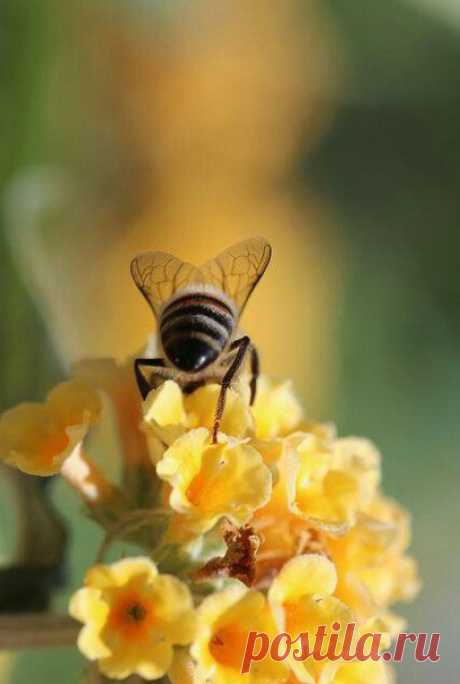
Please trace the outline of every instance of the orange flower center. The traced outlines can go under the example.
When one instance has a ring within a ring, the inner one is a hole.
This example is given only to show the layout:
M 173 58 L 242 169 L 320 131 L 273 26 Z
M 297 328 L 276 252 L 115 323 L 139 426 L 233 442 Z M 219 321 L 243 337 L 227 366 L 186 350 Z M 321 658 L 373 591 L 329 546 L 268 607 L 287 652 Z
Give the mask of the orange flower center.
M 128 609 L 127 614 L 134 622 L 138 623 L 142 621 L 146 616 L 146 610 L 142 604 L 135 603 L 130 607 Z
M 214 511 L 228 496 L 228 483 L 224 481 L 218 469 L 208 472 L 204 469 L 195 476 L 186 491 L 186 495 L 191 504 L 198 507 L 204 511 Z
M 222 627 L 215 633 L 210 642 L 209 649 L 215 660 L 222 665 L 236 669 L 240 669 L 245 650 L 248 637 L 248 631 L 242 629 L 237 625 L 233 624 L 229 624 Z
M 135 590 L 131 590 L 121 594 L 115 601 L 109 614 L 108 623 L 109 628 L 118 631 L 126 640 L 138 640 L 147 636 L 150 629 L 155 621 L 151 602 L 139 592 Z
M 285 621 L 286 631 L 291 634 L 299 634 L 302 630 L 302 625 L 301 616 L 299 615 L 299 611 L 298 606 L 294 603 L 288 602 L 284 604 Z
M 56 456 L 67 448 L 69 443 L 69 438 L 66 433 L 62 431 L 49 436 L 40 446 L 40 458 L 44 464 L 50 464 Z

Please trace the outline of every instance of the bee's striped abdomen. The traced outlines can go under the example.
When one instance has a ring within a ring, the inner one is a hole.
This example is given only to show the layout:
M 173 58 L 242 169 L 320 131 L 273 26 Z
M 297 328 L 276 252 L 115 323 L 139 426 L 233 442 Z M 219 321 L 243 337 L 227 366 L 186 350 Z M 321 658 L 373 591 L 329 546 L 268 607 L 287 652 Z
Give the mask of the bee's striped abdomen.
M 190 293 L 174 300 L 162 312 L 160 327 L 160 335 L 164 351 L 169 360 L 178 368 L 185 371 L 198 371 L 216 360 L 227 344 L 232 334 L 234 327 L 234 314 L 229 305 L 216 297 L 201 293 Z

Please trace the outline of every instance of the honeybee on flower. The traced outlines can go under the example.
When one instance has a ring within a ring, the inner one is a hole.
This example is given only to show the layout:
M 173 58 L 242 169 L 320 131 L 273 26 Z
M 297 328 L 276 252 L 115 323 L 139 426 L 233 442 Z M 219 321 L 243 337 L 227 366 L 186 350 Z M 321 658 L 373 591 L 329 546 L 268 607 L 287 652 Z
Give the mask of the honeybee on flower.
M 119 363 L 109 359 L 84 360 L 73 367 L 71 379 L 57 386 L 42 404 L 23 404 L 6 412 L 0 419 L 0 455 L 8 466 L 42 476 L 60 474 L 81 498 L 94 521 L 104 529 L 104 541 L 80 588 L 71 596 L 70 616 L 82 624 L 77 642 L 80 651 L 108 681 L 134 676 L 178 684 L 300 684 L 390 683 L 390 673 L 385 663 L 274 659 L 270 653 L 252 663 L 249 673 L 241 670 L 248 633 L 260 631 L 271 636 L 283 632 L 294 638 L 298 632 L 314 632 L 321 626 L 340 641 L 348 624 L 355 623 L 362 632 L 372 625 L 389 642 L 402 623 L 391 610 L 396 601 L 413 599 L 420 587 L 415 560 L 406 554 L 410 539 L 410 516 L 381 492 L 381 454 L 370 440 L 354 437 L 339 438 L 333 425 L 309 421 L 290 381 L 277 381 L 259 373 L 254 350 L 249 375 L 241 364 L 252 343 L 229 349 L 237 335 L 237 317 L 269 261 L 270 250 L 264 240 L 246 242 L 212 261 L 213 267 L 232 256 L 233 267 L 241 254 L 246 268 L 251 257 L 251 273 L 222 269 L 242 285 L 233 290 L 238 306 L 224 320 L 221 315 L 229 295 L 216 305 L 216 291 L 193 267 L 161 255 L 136 258 L 134 272 L 159 318 L 164 352 L 170 365 L 149 363 L 162 377 L 143 376 L 144 357 Z M 103 557 L 115 542 L 130 542 L 143 554 L 106 564 Z M 109 476 L 105 467 L 118 454 L 121 460 L 120 477 Z M 211 329 L 220 336 L 220 352 L 212 341 Z M 202 367 L 184 371 L 185 363 Z
M 164 356 L 156 358 L 138 358 L 135 362 L 136 380 L 144 400 L 157 378 L 175 379 L 187 393 L 210 381 L 221 383 L 212 432 L 213 442 L 216 442 L 225 403 L 226 392 L 238 373 L 248 352 L 251 358 L 250 404 L 254 403 L 259 366 L 257 350 L 248 336 L 239 333 L 238 324 L 240 316 L 252 292 L 268 266 L 271 256 L 271 246 L 264 238 L 248 239 L 229 248 L 199 268 L 193 266 L 163 252 L 144 253 L 132 261 L 131 272 L 136 285 L 148 302 L 157 319 L 159 326 L 158 340 Z M 148 381 L 142 373 L 141 367 L 153 368 Z

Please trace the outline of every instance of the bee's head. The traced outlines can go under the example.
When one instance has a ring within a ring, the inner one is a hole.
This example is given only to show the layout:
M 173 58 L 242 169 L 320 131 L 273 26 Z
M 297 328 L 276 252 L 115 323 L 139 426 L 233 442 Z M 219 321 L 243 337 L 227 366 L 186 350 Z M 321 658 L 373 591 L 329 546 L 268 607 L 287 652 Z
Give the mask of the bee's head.
M 185 372 L 197 372 L 207 367 L 217 359 L 219 352 L 205 341 L 197 337 L 189 337 L 179 337 L 174 340 L 169 341 L 165 350 L 169 359 L 176 368 Z

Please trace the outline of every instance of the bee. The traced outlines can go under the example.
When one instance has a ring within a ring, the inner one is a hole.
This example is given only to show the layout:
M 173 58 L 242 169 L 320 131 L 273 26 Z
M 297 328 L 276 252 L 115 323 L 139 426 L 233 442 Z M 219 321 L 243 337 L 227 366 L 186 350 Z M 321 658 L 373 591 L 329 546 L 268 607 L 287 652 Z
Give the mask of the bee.
M 271 246 L 264 238 L 257 238 L 244 241 L 229 248 L 199 268 L 163 252 L 149 252 L 138 255 L 131 261 L 131 273 L 136 285 L 152 309 L 158 325 L 158 345 L 162 354 L 159 358 L 136 358 L 134 365 L 136 381 L 143 400 L 159 382 L 169 379 L 175 380 L 187 394 L 207 383 L 216 382 L 220 387 L 211 439 L 216 442 L 225 404 L 226 392 L 237 376 L 249 353 L 251 374 L 250 385 L 250 404 L 254 402 L 259 372 L 258 352 L 248 336 L 240 333 L 238 323 L 249 297 L 267 268 L 271 258 Z M 149 369 L 148 378 L 144 373 L 144 369 Z

